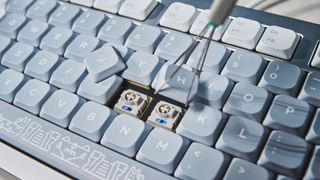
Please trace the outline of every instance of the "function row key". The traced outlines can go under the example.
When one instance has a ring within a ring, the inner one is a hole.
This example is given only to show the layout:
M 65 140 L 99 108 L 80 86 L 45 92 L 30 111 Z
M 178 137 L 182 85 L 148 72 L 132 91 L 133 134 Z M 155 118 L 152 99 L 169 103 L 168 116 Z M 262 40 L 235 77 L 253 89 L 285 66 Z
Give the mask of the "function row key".
M 178 2 L 173 2 L 168 8 L 162 16 L 159 22 L 161 26 L 167 27 L 178 30 L 183 32 L 187 32 L 191 26 L 194 20 L 196 12 L 196 8 L 193 6 Z
M 296 32 L 292 31 L 292 30 L 276 26 L 271 26 L 267 27 L 265 31 L 261 24 L 255 21 L 244 18 L 235 18 L 230 24 L 227 29 L 222 38 L 223 42 L 248 49 L 252 50 L 254 49 L 258 52 L 272 56 L 287 60 L 291 59 L 300 39 Z
M 236 17 L 238 18 L 233 19 L 227 29 L 222 38 L 222 42 L 245 48 L 251 50 L 253 50 L 258 42 L 264 30 L 264 29 L 260 23 L 256 21 L 240 17 Z
M 208 15 L 210 11 L 211 10 L 203 10 L 197 17 L 189 30 L 190 34 L 197 35 L 199 35 L 201 32 L 205 27 L 209 20 Z M 218 27 L 215 31 L 212 38 L 213 40 L 217 41 L 221 40 L 221 39 L 231 20 L 229 17 L 224 23 L 223 25 Z M 204 36 L 208 38 L 210 34 L 210 29 Z
M 94 8 L 109 12 L 114 14 L 119 13 L 120 15 L 135 19 L 142 21 L 146 19 L 151 13 L 157 5 L 159 1 L 153 0 L 96 0 L 93 5 Z M 79 2 L 79 0 L 74 0 L 71 2 Z M 88 4 L 90 3 L 86 4 L 84 5 L 90 5 Z
M 225 24 L 218 28 L 213 37 L 214 40 L 220 40 L 222 37 L 222 42 L 251 50 L 255 50 L 259 52 L 286 60 L 291 59 L 300 39 L 298 35 L 294 31 L 284 28 L 276 26 L 270 26 L 265 29 L 259 22 L 241 17 L 236 17 L 230 23 L 230 19 L 226 20 Z M 190 32 L 191 34 L 198 35 L 203 30 L 207 23 L 208 10 L 201 11 L 196 19 L 197 12 L 194 6 L 182 3 L 176 2 L 171 4 L 162 16 L 159 23 L 162 26 L 185 32 Z M 208 33 L 204 36 L 208 36 L 209 32 Z

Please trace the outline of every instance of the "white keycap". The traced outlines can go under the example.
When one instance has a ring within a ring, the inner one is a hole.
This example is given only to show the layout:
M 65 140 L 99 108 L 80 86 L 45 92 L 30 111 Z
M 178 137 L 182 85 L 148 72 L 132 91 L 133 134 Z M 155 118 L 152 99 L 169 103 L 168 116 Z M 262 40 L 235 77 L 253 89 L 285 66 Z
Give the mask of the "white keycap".
M 189 5 L 178 2 L 174 2 L 176 3 L 172 3 L 163 15 L 161 19 L 160 20 L 160 25 L 181 31 L 186 32 L 188 31 L 192 24 L 194 19 L 196 10 L 194 6 Z
M 126 16 L 134 19 L 141 20 L 141 21 L 146 19 L 148 16 L 156 6 L 158 2 L 155 0 L 125 0 L 121 6 L 119 12 L 120 15 Z
M 77 4 L 89 7 L 92 7 L 93 3 L 94 0 L 71 0 L 71 2 Z
M 94 8 L 98 9 L 112 13 L 116 14 L 118 11 L 123 1 L 124 0 L 96 0 L 94 4 Z
M 320 69 L 320 45 L 319 45 L 315 53 L 311 64 L 313 68 L 314 67 L 318 69 Z
M 194 22 L 191 27 L 189 32 L 194 35 L 199 35 L 208 23 L 209 22 L 208 13 L 209 15 L 209 10 L 204 10 L 199 14 Z M 219 26 L 215 31 L 213 36 L 212 39 L 217 41 L 221 39 L 223 34 L 228 26 L 231 20 L 228 18 L 223 25 Z M 205 37 L 209 37 L 211 31 L 207 31 L 207 32 L 205 35 Z
M 240 18 L 235 18 L 230 24 L 221 40 L 226 43 L 241 47 L 252 50 L 256 47 L 256 45 L 262 34 L 264 29 L 259 22 L 252 20 L 244 18 L 238 17 Z
M 292 30 L 276 26 L 271 26 L 266 29 L 256 49 L 259 52 L 263 53 L 280 58 L 287 60 L 291 58 L 294 52 L 299 41 L 299 36 L 293 31 Z

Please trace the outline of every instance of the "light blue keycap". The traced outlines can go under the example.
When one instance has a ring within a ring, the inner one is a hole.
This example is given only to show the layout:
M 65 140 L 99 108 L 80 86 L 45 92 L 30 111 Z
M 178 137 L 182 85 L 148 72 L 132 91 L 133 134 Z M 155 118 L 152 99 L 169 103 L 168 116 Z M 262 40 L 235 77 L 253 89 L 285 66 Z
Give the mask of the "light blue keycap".
M 132 54 L 128 61 L 126 62 L 127 68 L 122 74 L 123 78 L 145 86 L 149 86 L 154 78 L 158 72 L 160 68 L 160 67 L 163 63 L 158 57 L 154 55 L 141 52 L 137 52 L 133 54 Z
M 50 84 L 54 85 L 60 88 L 65 89 L 71 92 L 75 92 L 77 89 L 83 78 L 84 78 L 86 74 L 85 70 L 85 66 L 81 63 L 71 60 L 64 60 L 60 65 L 53 73 L 50 79 Z
M 106 129 L 110 124 L 116 115 L 116 112 L 112 110 L 105 106 L 89 101 L 82 105 L 81 107 L 72 120 L 69 127 L 70 130 L 79 134 L 93 141 L 98 142 L 102 136 Z
M 65 128 L 68 127 L 72 117 L 73 117 L 75 113 L 79 108 L 80 105 L 84 100 L 80 98 L 76 95 L 64 90 L 60 89 L 56 91 L 55 91 L 44 104 L 40 112 L 40 117 L 41 117 L 54 123 L 60 126 Z
M 38 117 L 22 110 L 6 102 L 0 101 L 0 111 L 2 122 L 5 122 L 4 127 L 16 127 L 9 130 L 9 131 L 5 128 L 0 128 L 0 133 L 1 139 L 21 149 L 32 156 L 39 158 L 39 160 L 47 162 L 49 165 L 62 171 L 77 179 L 105 179 L 110 176 L 110 171 L 109 167 L 117 167 L 112 169 L 112 177 L 118 177 L 118 179 L 137 180 L 145 179 L 146 180 L 176 180 L 171 176 L 158 171 L 133 159 L 124 156 L 76 134 Z M 39 141 L 43 143 L 38 144 L 38 136 L 43 140 L 43 137 L 49 137 L 44 139 L 49 141 Z M 15 122 L 19 122 L 19 126 L 11 126 Z M 25 133 L 27 128 L 29 133 Z M 66 151 L 61 151 L 61 147 Z M 67 161 L 62 157 L 67 157 Z
M 15 97 L 13 102 L 16 106 L 20 107 L 25 110 L 36 115 L 39 114 L 41 108 L 43 104 L 46 100 L 52 91 L 54 90 L 52 86 L 41 81 L 35 79 L 31 79 L 18 91 Z
M 194 82 L 192 85 L 193 73 L 194 72 L 187 70 L 184 68 L 179 69 L 177 72 L 169 82 L 160 89 L 160 88 L 178 67 L 177 65 L 166 63 L 168 64 L 164 64 L 158 74 L 158 78 L 154 78 L 156 79 L 153 81 L 157 80 L 157 84 L 156 85 L 155 90 L 159 90 L 159 94 L 175 100 L 179 102 L 184 103 L 188 102 L 194 99 L 198 89 L 198 77 L 195 77 Z M 189 97 L 188 96 L 188 92 L 190 87 L 191 87 L 191 89 Z
M 121 71 L 126 67 L 125 65 L 117 53 L 112 47 L 108 45 L 104 45 L 104 46 L 94 51 L 87 56 L 84 60 L 84 64 L 85 64 L 91 78 L 93 82 L 99 82 Z
M 99 40 L 96 38 L 85 35 L 79 35 L 72 41 L 66 49 L 65 53 L 64 54 L 65 57 L 68 58 L 82 62 L 84 57 L 85 57 L 91 52 L 95 49 L 96 49 L 99 44 Z
M 222 72 L 221 71 L 221 75 L 228 77 L 228 78 L 237 82 L 241 82 L 253 84 L 256 84 L 262 73 L 265 63 L 261 56 L 257 54 L 240 51 L 236 51 L 238 52 L 234 52 L 228 60 Z
M 315 113 L 315 115 L 313 119 L 312 118 L 312 123 L 309 129 L 309 131 L 307 135 L 306 136 L 306 140 L 307 140 L 314 143 L 315 144 L 316 144 L 320 145 L 320 109 L 318 109 Z
M 304 179 L 320 179 L 320 170 L 319 172 L 320 166 L 320 146 L 316 146 L 310 162 L 309 165 L 309 166 L 305 175 Z
M 6 37 L 0 35 L 0 43 L 1 41 L 0 46 L 0 59 L 4 53 L 7 49 L 9 45 L 11 42 L 10 38 Z
M 278 175 L 276 180 L 297 180 L 294 178 L 283 175 Z
M 123 44 L 128 36 L 130 30 L 132 26 L 132 22 L 131 21 L 120 17 L 115 16 L 111 18 L 103 25 L 98 34 L 98 38 L 105 41 L 110 42 L 121 44 Z
M 311 104 L 315 105 L 316 107 L 320 107 L 320 72 L 316 71 L 309 73 L 307 77 L 299 95 L 298 98 L 306 101 Z
M 109 43 L 111 42 L 107 43 L 109 45 L 113 47 L 118 53 L 121 57 L 123 61 L 127 61 L 131 55 L 134 51 L 134 50 L 128 48 L 122 45 L 114 43 Z
M 110 101 L 115 94 L 119 89 L 123 81 L 122 78 L 119 77 L 115 75 L 112 76 L 98 83 L 96 83 L 92 82 L 90 77 L 88 76 L 84 79 L 80 85 L 78 90 L 77 93 L 78 94 L 83 97 L 90 100 L 95 101 L 101 104 L 105 104 Z
M 33 20 L 29 22 L 28 23 L 28 24 L 22 28 L 18 35 L 17 40 L 36 47 L 39 46 L 40 42 L 41 39 L 49 26 L 48 24 L 39 21 Z
M 96 36 L 97 32 L 105 18 L 105 14 L 104 13 L 92 10 L 88 10 L 84 12 L 83 12 L 75 21 L 72 27 L 73 30 L 80 33 L 86 34 L 92 36 Z
M 193 40 L 192 39 L 190 36 L 180 33 L 174 32 L 170 32 L 172 33 L 167 34 L 161 41 L 155 52 L 156 55 L 163 59 L 170 61 L 174 61 L 178 59 L 188 48 L 191 44 Z
M 259 86 L 264 88 L 276 94 L 281 94 L 288 95 L 292 96 L 296 94 L 299 89 L 299 85 L 303 76 L 303 71 L 298 66 L 281 61 L 273 61 L 267 66 L 266 70 L 259 83 Z
M 255 121 L 238 116 L 232 116 L 228 119 L 227 123 L 222 132 L 219 139 L 216 144 L 215 147 L 220 150 L 230 154 L 234 156 L 237 156 L 250 161 L 256 161 L 258 155 L 261 149 L 264 142 L 265 134 L 265 130 L 263 126 L 259 123 Z
M 197 101 L 215 108 L 220 109 L 222 108 L 230 93 L 234 84 L 232 81 L 225 77 L 207 72 L 202 72 L 199 79 L 199 82 L 197 94 Z
M 77 16 L 80 12 L 81 11 L 79 7 L 69 4 L 65 3 L 57 8 L 51 15 L 48 22 L 53 25 L 56 26 L 58 26 L 70 29 L 73 22 Z
M 48 34 L 45 35 L 41 42 L 40 47 L 42 49 L 44 49 L 57 54 L 62 55 L 64 52 L 67 45 L 67 44 L 72 36 L 73 33 L 70 30 L 58 27 L 55 27 L 51 29 Z
M 227 60 L 227 59 L 230 55 L 231 51 L 224 46 L 220 44 L 213 42 L 211 42 L 211 44 L 208 50 L 208 53 L 204 63 L 202 71 L 207 72 L 218 74 L 222 69 Z M 205 41 L 202 41 L 196 48 L 189 58 L 187 64 L 188 65 L 196 69 L 198 63 L 200 59 L 205 45 Z
M 266 90 L 250 84 L 243 83 L 239 83 L 235 85 L 235 86 L 224 107 L 223 106 L 223 111 L 229 114 L 242 116 L 260 122 L 264 116 L 268 106 L 271 96 Z
M 33 0 L 10 0 L 12 1 L 7 1 L 9 2 L 7 6 L 7 11 L 18 14 L 25 15 L 29 6 L 35 1 Z
M 57 5 L 57 2 L 54 0 L 38 0 L 30 7 L 27 13 L 27 17 L 34 19 L 40 20 L 43 21 L 47 21 L 49 17 L 49 16 L 54 9 Z
M 246 180 L 251 179 L 258 176 L 259 180 L 268 180 L 273 179 L 273 177 L 271 173 L 269 171 L 262 167 L 244 160 L 238 158 L 234 158 L 231 163 L 225 175 L 223 180 Z M 281 179 L 282 180 L 289 180 L 287 179 Z M 281 180 L 279 179 L 277 179 L 277 180 Z
M 157 45 L 159 40 L 160 40 L 161 30 L 157 27 L 146 25 L 139 25 L 141 26 L 137 26 L 129 36 L 126 41 L 125 46 L 126 46 L 135 50 L 139 51 L 143 51 L 147 53 L 153 53 Z
M 20 29 L 20 28 L 24 23 L 26 19 L 26 17 L 20 15 L 14 14 L 6 14 L 0 21 L 0 34 L 7 37 L 14 38 L 12 39 L 16 38 L 17 34 L 17 33 Z
M 147 164 L 153 167 L 169 174 L 173 173 L 173 172 L 181 159 L 189 143 L 189 141 L 183 138 L 179 135 L 161 128 L 154 128 L 151 132 L 146 139 L 139 151 L 136 157 L 137 160 Z
M 101 144 L 114 150 L 130 157 L 133 157 L 137 152 L 148 134 L 151 129 L 151 126 L 150 126 L 139 119 L 123 114 L 121 114 L 115 118 L 109 127 L 106 131 L 101 141 Z
M 304 136 L 306 128 L 309 123 L 311 119 L 310 117 L 312 108 L 307 102 L 288 96 L 283 95 L 279 95 L 275 97 L 275 98 L 263 123 L 264 125 L 269 127 L 273 129 L 281 130 L 302 136 Z
M 12 102 L 16 93 L 20 88 L 24 80 L 24 76 L 22 73 L 9 69 L 5 69 L 0 75 L 0 99 L 1 99 L 10 103 Z
M 22 72 L 24 69 L 25 65 L 29 59 L 29 58 L 32 54 L 34 49 L 32 46 L 22 43 L 18 42 L 19 43 L 15 43 L 3 56 L 1 64 L 8 67 L 16 70 Z
M 58 64 L 59 60 L 59 56 L 50 52 L 43 50 L 42 51 L 38 51 L 27 64 L 25 69 L 24 72 L 26 74 L 30 75 L 30 76 L 43 81 L 48 81 L 51 75 Z
M 218 138 L 220 134 L 220 132 L 224 125 L 226 119 L 226 115 L 220 111 L 208 106 L 196 103 L 191 105 L 182 119 L 178 126 L 176 130 L 177 133 L 195 141 L 197 141 L 207 145 L 212 146 Z
M 280 131 L 271 131 L 268 141 L 264 144 L 264 148 L 257 163 L 257 164 L 265 167 L 276 172 L 278 174 L 282 174 L 293 177 L 300 177 L 307 165 L 306 164 L 308 158 L 310 154 L 310 144 L 304 140 L 304 139 L 294 135 Z
M 197 143 L 192 143 L 180 163 L 174 174 L 174 175 L 180 179 L 192 180 L 193 179 L 205 180 L 214 179 L 221 179 L 227 165 L 229 161 L 229 157 L 221 152 L 210 147 Z

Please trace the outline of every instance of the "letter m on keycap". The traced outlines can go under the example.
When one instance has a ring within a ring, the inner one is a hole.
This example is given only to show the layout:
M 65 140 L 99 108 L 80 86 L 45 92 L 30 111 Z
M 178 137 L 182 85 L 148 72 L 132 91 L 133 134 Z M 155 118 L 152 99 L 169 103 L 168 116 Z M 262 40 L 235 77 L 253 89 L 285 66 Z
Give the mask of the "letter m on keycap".
M 156 149 L 161 149 L 162 151 L 166 151 L 168 144 L 169 143 L 164 143 L 160 140 L 156 146 Z

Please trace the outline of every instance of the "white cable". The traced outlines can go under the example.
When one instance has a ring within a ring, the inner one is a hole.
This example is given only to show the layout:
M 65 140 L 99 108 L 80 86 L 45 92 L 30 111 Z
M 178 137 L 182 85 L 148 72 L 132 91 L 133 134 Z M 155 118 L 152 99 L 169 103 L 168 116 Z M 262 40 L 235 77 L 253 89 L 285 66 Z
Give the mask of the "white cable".
M 253 8 L 254 9 L 255 8 L 266 1 L 268 0 L 253 0 L 249 2 L 246 6 L 248 8 Z
M 215 26 L 218 26 L 223 24 L 230 14 L 232 10 L 235 5 L 237 0 L 214 0 L 210 9 L 209 18 L 211 24 Z

